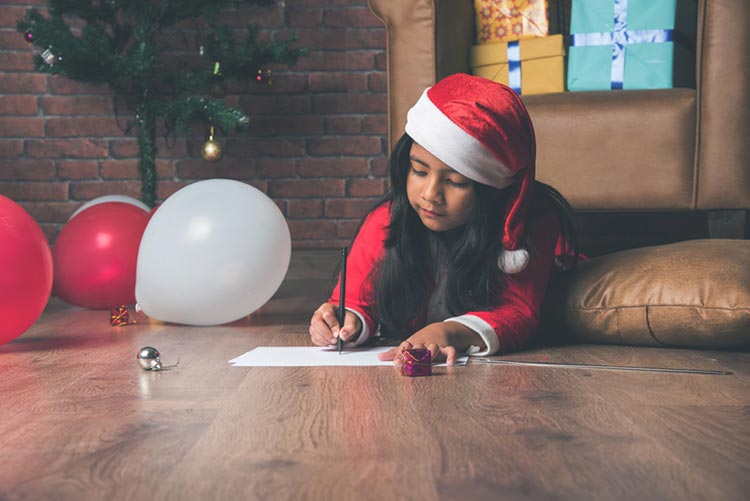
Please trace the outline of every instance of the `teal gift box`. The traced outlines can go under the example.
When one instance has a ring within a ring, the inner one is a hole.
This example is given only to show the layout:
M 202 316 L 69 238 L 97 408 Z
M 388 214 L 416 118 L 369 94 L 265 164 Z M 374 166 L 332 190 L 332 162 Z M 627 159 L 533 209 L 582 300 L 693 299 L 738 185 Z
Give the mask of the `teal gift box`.
M 571 44 L 568 54 L 567 88 L 571 91 L 622 89 L 652 89 L 682 87 L 695 87 L 695 35 L 697 27 L 697 0 L 573 0 L 571 16 Z

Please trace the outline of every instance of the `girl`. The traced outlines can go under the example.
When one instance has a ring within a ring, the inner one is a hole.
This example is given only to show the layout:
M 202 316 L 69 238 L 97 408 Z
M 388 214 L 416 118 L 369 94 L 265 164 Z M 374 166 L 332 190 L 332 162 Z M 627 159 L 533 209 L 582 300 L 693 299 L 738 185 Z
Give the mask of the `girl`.
M 379 325 L 381 334 L 401 340 L 401 345 L 381 354 L 379 358 L 399 363 L 402 348 L 429 348 L 434 361 L 455 362 L 457 354 L 486 355 L 517 350 L 531 339 L 539 325 L 540 308 L 554 263 L 576 255 L 574 239 L 570 206 L 556 190 L 534 180 L 536 147 L 532 123 L 521 100 L 509 87 L 475 76 L 458 74 L 447 77 L 425 91 L 407 115 L 406 132 L 395 146 L 389 161 L 390 191 L 380 203 L 365 216 L 353 240 L 347 267 L 346 310 L 343 327 L 337 321 L 338 284 L 329 299 L 314 312 L 310 326 L 312 343 L 322 346 L 336 345 L 337 337 L 354 347 L 370 339 Z

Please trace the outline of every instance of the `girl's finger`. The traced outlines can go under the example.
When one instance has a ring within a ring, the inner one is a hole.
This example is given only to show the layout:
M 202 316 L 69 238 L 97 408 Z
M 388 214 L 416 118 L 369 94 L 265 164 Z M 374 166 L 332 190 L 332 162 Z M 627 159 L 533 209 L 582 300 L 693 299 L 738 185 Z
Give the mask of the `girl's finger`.
M 432 362 L 434 362 L 439 358 L 441 354 L 441 350 L 437 344 L 436 343 L 432 343 L 428 345 L 427 346 L 428 351 L 429 350 L 431 354 L 431 358 Z
M 457 351 L 455 347 L 451 346 L 441 347 L 440 350 L 445 357 L 447 365 L 455 365 L 457 357 Z
M 382 361 L 392 361 L 400 351 L 399 347 L 395 347 L 388 350 L 378 354 L 378 359 Z
M 323 321 L 325 322 L 331 331 L 334 335 L 334 336 L 338 334 L 339 326 L 337 315 L 334 313 L 333 308 L 327 308 L 321 312 Z
M 344 327 L 341 329 L 339 334 L 342 338 L 344 342 L 351 341 L 354 337 L 361 329 L 360 325 L 361 323 L 358 316 L 348 311 L 347 310 L 345 318 Z

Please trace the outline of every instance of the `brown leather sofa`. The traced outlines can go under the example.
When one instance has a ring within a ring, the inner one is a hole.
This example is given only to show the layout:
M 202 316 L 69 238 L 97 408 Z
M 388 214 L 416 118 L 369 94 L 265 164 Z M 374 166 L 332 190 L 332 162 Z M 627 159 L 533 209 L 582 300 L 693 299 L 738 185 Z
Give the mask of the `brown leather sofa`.
M 697 88 L 559 93 L 523 97 L 536 127 L 538 150 L 537 179 L 557 187 L 577 209 L 589 211 L 710 211 L 730 209 L 744 220 L 750 201 L 750 53 L 749 49 L 750 2 L 743 0 L 728 1 L 698 0 L 699 8 L 696 53 Z M 404 130 L 406 112 L 425 88 L 444 76 L 456 72 L 469 72 L 468 58 L 470 45 L 474 42 L 474 14 L 472 0 L 368 0 L 371 9 L 387 28 L 387 50 L 389 142 L 392 146 Z

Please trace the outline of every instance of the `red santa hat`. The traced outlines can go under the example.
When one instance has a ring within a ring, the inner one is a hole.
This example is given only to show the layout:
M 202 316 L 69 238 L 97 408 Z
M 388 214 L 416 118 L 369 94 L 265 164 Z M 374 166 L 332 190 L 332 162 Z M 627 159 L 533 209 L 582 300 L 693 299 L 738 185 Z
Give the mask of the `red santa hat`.
M 406 131 L 412 139 L 459 173 L 475 181 L 500 189 L 513 186 L 505 210 L 505 221 L 502 242 L 504 250 L 498 258 L 498 264 L 505 273 L 517 273 L 525 268 L 529 260 L 528 251 L 522 247 L 527 210 L 535 177 L 535 135 L 529 115 L 519 96 L 509 87 L 483 78 L 464 74 L 455 74 L 445 78 L 426 90 L 407 114 Z

